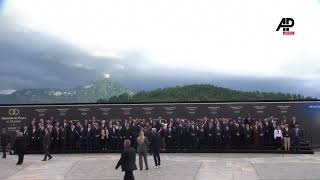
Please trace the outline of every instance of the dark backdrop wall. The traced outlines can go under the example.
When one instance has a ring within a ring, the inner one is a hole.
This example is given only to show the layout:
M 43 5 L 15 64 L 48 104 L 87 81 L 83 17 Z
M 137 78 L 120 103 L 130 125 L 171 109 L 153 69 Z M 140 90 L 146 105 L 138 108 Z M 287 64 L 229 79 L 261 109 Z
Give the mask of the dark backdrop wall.
M 12 133 L 24 125 L 29 125 L 32 118 L 41 118 L 48 119 L 52 116 L 56 120 L 62 121 L 64 119 L 83 121 L 85 119 L 91 120 L 94 115 L 97 120 L 117 120 L 130 117 L 137 118 L 157 118 L 160 116 L 164 118 L 186 118 L 194 120 L 201 119 L 204 117 L 212 118 L 219 117 L 226 117 L 230 118 L 245 117 L 249 114 L 253 118 L 266 118 L 272 116 L 280 120 L 286 115 L 287 120 L 291 121 L 292 116 L 296 117 L 298 121 L 309 135 L 313 138 L 313 145 L 320 145 L 320 102 L 316 101 L 312 102 L 308 101 L 309 102 L 257 102 L 213 103 L 165 103 L 143 104 L 89 104 L 67 105 L 30 105 L 8 106 L 0 106 L 0 113 L 1 127 L 5 127 Z

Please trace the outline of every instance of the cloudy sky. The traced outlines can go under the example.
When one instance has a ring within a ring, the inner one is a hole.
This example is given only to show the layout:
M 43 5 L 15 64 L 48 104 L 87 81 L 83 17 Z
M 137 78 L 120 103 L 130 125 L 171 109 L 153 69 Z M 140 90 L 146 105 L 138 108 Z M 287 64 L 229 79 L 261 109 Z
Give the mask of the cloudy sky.
M 204 83 L 210 83 L 225 87 L 242 90 L 282 91 L 320 97 L 320 0 L 303 1 L 299 0 L 226 0 L 222 1 L 202 0 L 163 0 L 159 1 L 141 0 L 54 0 L 0 0 L 0 93 L 8 93 L 11 89 L 53 87 L 71 87 L 88 83 L 100 78 L 107 77 L 120 82 L 124 85 L 135 90 L 150 89 L 181 84 Z M 288 17 L 295 19 L 295 25 L 291 30 L 296 33 L 292 36 L 285 36 L 275 30 L 282 19 Z

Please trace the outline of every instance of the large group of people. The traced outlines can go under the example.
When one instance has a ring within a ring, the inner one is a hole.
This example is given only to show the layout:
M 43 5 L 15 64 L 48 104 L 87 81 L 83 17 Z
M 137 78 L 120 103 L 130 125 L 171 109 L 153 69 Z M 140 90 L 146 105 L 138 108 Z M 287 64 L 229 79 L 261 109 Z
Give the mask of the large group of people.
M 144 119 L 134 118 L 130 117 L 122 120 L 99 120 L 94 117 L 89 120 L 69 120 L 65 119 L 60 121 L 52 117 L 47 120 L 33 118 L 30 124 L 22 127 L 16 131 L 16 135 L 12 145 L 12 149 L 18 156 L 18 160 L 17 165 L 22 164 L 24 155 L 26 151 L 42 151 L 44 155 L 43 161 L 53 159 L 49 151 L 62 152 L 68 150 L 75 151 L 79 150 L 89 152 L 115 150 L 122 150 L 121 157 L 116 166 L 116 170 L 120 167 L 125 173 L 124 179 L 130 180 L 134 179 L 133 172 L 137 167 L 135 163 L 136 153 L 138 153 L 139 159 L 139 167 L 142 171 L 145 164 L 145 170 L 149 169 L 147 158 L 148 150 L 153 156 L 156 169 L 161 167 L 160 153 L 160 149 L 202 149 L 225 148 L 250 148 L 248 147 L 260 148 L 271 147 L 280 150 L 284 147 L 284 151 L 299 150 L 301 141 L 304 137 L 303 129 L 299 125 L 295 117 L 291 117 L 290 121 L 284 116 L 280 119 L 272 116 L 265 118 L 253 118 L 249 115 L 244 118 L 210 118 L 192 119 L 174 118 L 166 119 L 161 117 Z M 2 128 L 1 139 L 1 144 L 3 152 L 3 158 L 6 158 L 6 149 L 12 138 L 7 132 L 7 128 Z
M 142 130 L 149 140 L 152 133 L 152 127 L 160 135 L 161 141 L 159 145 L 161 149 L 203 149 L 226 148 L 258 148 L 273 147 L 278 149 L 283 148 L 287 151 L 291 151 L 291 145 L 293 145 L 293 150 L 299 149 L 301 140 L 304 134 L 295 117 L 288 119 L 284 116 L 280 118 L 271 117 L 263 118 L 253 118 L 249 116 L 244 118 L 213 118 L 189 119 L 175 118 L 165 119 L 161 117 L 144 119 L 130 117 L 122 120 L 99 120 L 94 117 L 89 120 L 69 120 L 65 119 L 60 121 L 52 117 L 47 120 L 33 118 L 30 124 L 22 127 L 20 129 L 26 142 L 26 150 L 33 152 L 42 151 L 46 149 L 44 142 L 46 131 L 48 131 L 49 143 L 48 150 L 56 152 L 73 151 L 85 151 L 89 152 L 96 151 L 121 150 L 125 139 L 131 140 L 131 146 L 137 148 L 139 143 L 136 140 Z M 3 141 L 5 145 L 9 138 L 6 136 Z

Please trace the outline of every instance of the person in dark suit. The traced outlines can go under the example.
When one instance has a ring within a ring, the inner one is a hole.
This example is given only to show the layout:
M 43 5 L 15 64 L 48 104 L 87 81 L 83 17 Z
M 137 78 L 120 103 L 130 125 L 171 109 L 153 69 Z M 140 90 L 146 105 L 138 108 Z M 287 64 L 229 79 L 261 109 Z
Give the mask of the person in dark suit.
M 151 137 L 150 144 L 151 151 L 153 155 L 156 168 L 160 167 L 161 163 L 160 162 L 160 156 L 161 140 L 161 136 L 155 131 L 157 131 L 156 128 L 152 128 L 152 133 Z
M 30 147 L 30 138 L 28 126 L 23 126 L 22 128 L 23 136 L 25 140 L 26 146 L 26 150 L 30 150 L 29 147 L 30 149 L 29 145 Z
M 68 133 L 69 147 L 70 149 L 74 149 L 78 146 L 76 146 L 79 136 L 79 135 L 76 129 L 74 124 L 71 124 L 71 127 Z
M 18 155 L 18 160 L 17 165 L 21 165 L 23 163 L 25 150 L 26 148 L 25 138 L 23 137 L 23 133 L 19 131 L 18 130 L 17 134 L 13 147 L 14 152 Z
M 244 130 L 244 141 L 245 145 L 252 145 L 252 140 L 253 132 L 249 124 L 246 124 Z
M 59 140 L 59 150 L 60 152 L 64 152 L 66 143 L 66 130 L 62 125 L 59 129 L 59 136 L 58 134 Z
M 116 129 L 116 124 L 111 125 L 113 124 L 109 125 L 108 132 L 109 130 L 110 145 L 110 149 L 115 150 L 117 146 L 117 142 L 118 144 L 117 139 L 118 129 Z
M 194 149 L 197 148 L 198 144 L 197 142 L 198 132 L 198 128 L 193 121 L 191 125 L 189 128 L 189 130 L 191 138 L 191 143 L 190 143 L 192 148 Z
M 175 130 L 172 126 L 172 124 L 169 124 L 167 129 L 165 131 L 167 149 L 172 149 L 174 145 L 174 138 Z
M 86 143 L 86 150 L 88 151 L 92 151 L 93 149 L 94 133 L 93 131 L 95 130 L 93 129 L 91 124 L 89 123 L 86 128 L 83 137 L 84 135 L 84 139 Z
M 46 127 L 44 130 L 45 134 L 43 138 L 43 147 L 44 153 L 45 155 L 43 160 L 41 161 L 46 161 L 47 159 L 48 156 L 49 158 L 48 160 L 52 159 L 52 155 L 51 157 L 49 150 L 50 152 L 51 137 L 48 129 Z
M 199 149 L 205 149 L 206 147 L 207 140 L 206 139 L 206 134 L 204 128 L 204 126 L 200 126 L 199 131 L 199 135 L 198 133 L 199 137 L 199 147 L 198 145 Z
M 242 131 L 238 123 L 236 123 L 234 128 L 233 129 L 232 141 L 234 142 L 232 142 L 234 146 L 239 147 L 240 145 L 242 135 Z
M 183 147 L 183 136 L 187 135 L 185 133 L 185 131 L 183 131 L 183 127 L 182 123 L 179 123 L 179 124 L 176 129 L 176 138 L 175 138 L 177 143 L 177 147 L 178 149 L 182 149 Z
M 4 128 L 2 129 L 1 140 L 1 145 L 3 153 L 3 154 L 2 158 L 6 158 L 6 150 L 8 145 L 10 141 L 10 137 L 7 133 L 6 129 Z
M 36 129 L 36 125 L 32 125 L 30 129 L 30 136 L 31 150 L 39 150 L 39 132 L 37 128 Z
M 217 125 L 214 132 L 216 145 L 216 148 L 219 148 L 222 144 L 222 130 L 220 126 L 218 125 Z
M 264 144 L 269 146 L 270 145 L 271 145 L 273 134 L 272 128 L 271 124 L 267 121 L 265 123 L 265 129 L 264 133 L 265 131 L 264 140 Z
M 229 126 L 230 125 L 226 125 L 223 131 L 223 133 L 224 145 L 228 148 L 230 147 L 232 139 L 232 132 Z
M 40 127 L 38 131 L 38 135 L 39 149 L 41 152 L 43 149 L 43 145 L 42 147 L 43 138 L 45 133 L 44 130 L 45 132 L 44 128 L 45 130 L 44 124 L 40 124 Z
M 93 126 L 94 143 L 93 146 L 94 144 L 94 150 L 98 150 L 99 148 L 100 141 L 101 131 L 99 127 L 98 128 L 98 123 L 94 123 Z
M 295 151 L 301 150 L 300 149 L 300 143 L 302 136 L 302 131 L 298 124 L 296 122 L 295 127 L 296 128 L 292 129 L 292 133 L 293 147 Z
M 260 148 L 263 148 L 264 144 L 264 139 L 265 129 L 262 123 L 259 123 L 258 127 L 259 137 L 259 142 Z
M 207 144 L 209 149 L 213 148 L 213 147 L 215 144 L 214 130 L 214 126 L 213 121 L 212 119 L 207 125 L 206 128 L 206 132 L 208 139 L 207 137 L 208 141 Z
M 124 180 L 134 180 L 133 170 L 137 170 L 136 162 L 135 164 L 136 158 L 136 154 L 135 149 L 131 147 L 131 143 L 129 139 L 126 139 L 124 142 L 124 149 L 121 154 L 121 157 L 117 164 L 115 168 L 116 170 L 121 166 L 122 171 L 125 171 Z

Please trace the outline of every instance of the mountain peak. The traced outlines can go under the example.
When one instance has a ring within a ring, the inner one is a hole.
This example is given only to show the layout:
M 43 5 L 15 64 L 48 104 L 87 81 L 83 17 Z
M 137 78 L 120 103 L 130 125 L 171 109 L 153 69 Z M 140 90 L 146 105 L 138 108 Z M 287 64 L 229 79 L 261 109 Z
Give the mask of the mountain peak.
M 85 85 L 80 86 L 73 88 L 56 88 L 34 89 L 25 89 L 19 90 L 9 95 L 0 95 L 0 104 L 33 104 L 62 103 L 86 103 L 95 102 L 100 99 L 108 99 L 111 97 L 126 93 L 128 94 L 132 94 L 132 91 L 124 87 L 120 84 L 109 79 L 103 78 L 105 79 L 100 79 L 92 83 Z

